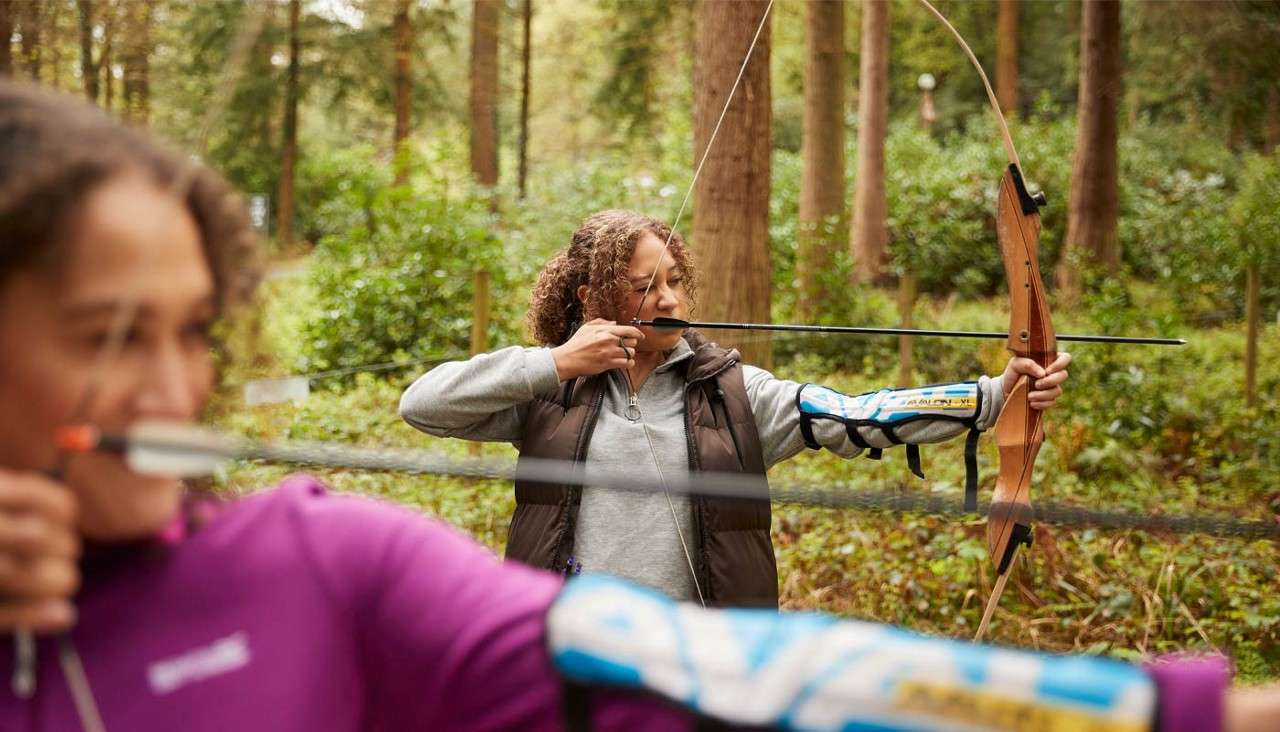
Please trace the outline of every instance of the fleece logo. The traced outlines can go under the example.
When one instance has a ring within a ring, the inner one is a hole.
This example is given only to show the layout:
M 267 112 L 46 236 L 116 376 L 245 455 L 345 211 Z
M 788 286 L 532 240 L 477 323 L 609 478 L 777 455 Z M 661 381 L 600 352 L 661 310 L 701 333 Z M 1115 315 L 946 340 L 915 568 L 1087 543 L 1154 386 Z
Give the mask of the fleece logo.
M 158 660 L 147 667 L 147 676 L 150 687 L 157 694 L 167 694 L 185 685 L 228 673 L 247 666 L 251 659 L 247 633 L 242 631 L 170 658 Z

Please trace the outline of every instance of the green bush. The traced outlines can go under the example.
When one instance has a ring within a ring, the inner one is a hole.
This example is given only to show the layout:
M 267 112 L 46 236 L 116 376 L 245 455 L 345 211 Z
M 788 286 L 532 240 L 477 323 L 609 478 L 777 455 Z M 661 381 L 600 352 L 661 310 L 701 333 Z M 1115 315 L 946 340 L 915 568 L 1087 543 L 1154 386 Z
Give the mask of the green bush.
M 1280 156 L 1249 155 L 1242 166 L 1240 190 L 1233 200 L 1230 212 L 1230 218 L 1241 253 L 1241 259 L 1253 263 L 1259 268 L 1260 288 L 1260 302 L 1263 312 L 1275 312 L 1280 305 Z
M 369 147 L 356 147 L 311 158 L 302 167 L 299 185 L 299 226 L 317 245 L 308 274 L 308 289 L 314 292 L 319 316 L 306 321 L 298 370 L 313 371 L 428 355 L 466 352 L 469 346 L 474 271 L 491 272 L 492 314 L 489 341 L 494 347 L 526 342 L 523 318 L 532 285 L 543 264 L 568 241 L 580 222 L 594 211 L 622 206 L 670 221 L 685 190 L 665 181 L 682 180 L 687 174 L 673 155 L 642 165 L 618 153 L 605 154 L 579 165 L 538 168 L 541 179 L 524 201 L 504 186 L 491 193 L 472 186 L 457 136 L 441 133 L 409 153 L 410 182 L 394 187 L 388 165 Z M 498 213 L 490 210 L 496 196 Z
M 406 186 L 351 186 L 322 206 L 323 216 L 347 222 L 341 234 L 329 234 L 319 241 L 308 273 L 318 312 L 304 326 L 300 371 L 314 371 L 429 355 L 465 352 L 469 348 L 474 273 L 483 269 L 491 274 L 493 298 L 490 340 L 499 344 L 516 341 L 521 327 L 518 302 L 510 298 L 512 277 L 520 271 L 510 264 L 528 259 L 526 253 L 502 241 L 486 195 L 469 187 L 449 191 L 431 182 L 416 181 Z
M 295 227 L 301 239 L 315 243 L 329 236 L 335 236 L 359 226 L 374 228 L 372 203 L 378 192 L 390 186 L 392 181 L 390 168 L 371 145 L 360 145 L 352 147 L 321 151 L 301 157 L 297 179 L 297 219 Z

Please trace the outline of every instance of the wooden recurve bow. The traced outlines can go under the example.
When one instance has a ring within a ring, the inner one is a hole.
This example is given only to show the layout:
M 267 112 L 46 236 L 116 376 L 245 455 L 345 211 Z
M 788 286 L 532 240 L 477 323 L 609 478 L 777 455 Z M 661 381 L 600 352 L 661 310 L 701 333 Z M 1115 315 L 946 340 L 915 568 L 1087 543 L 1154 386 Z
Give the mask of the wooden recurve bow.
M 1007 348 L 1014 356 L 1028 358 L 1045 368 L 1057 358 L 1056 339 L 1038 263 L 1039 209 L 1045 202 L 1043 194 L 1031 195 L 1024 182 L 1021 165 L 1005 120 L 985 71 L 962 36 L 928 0 L 919 0 L 956 37 L 984 83 L 996 119 L 1009 162 L 1000 183 L 997 210 L 997 236 L 1010 292 L 1011 315 Z M 1031 409 L 1028 397 L 1032 383 L 1024 374 L 1006 397 L 994 429 L 999 451 L 999 472 L 988 517 L 987 531 L 989 553 L 998 573 L 974 640 L 982 640 L 1007 581 L 1019 545 L 1030 545 L 1032 537 L 1031 481 L 1035 461 L 1044 439 L 1043 411 Z

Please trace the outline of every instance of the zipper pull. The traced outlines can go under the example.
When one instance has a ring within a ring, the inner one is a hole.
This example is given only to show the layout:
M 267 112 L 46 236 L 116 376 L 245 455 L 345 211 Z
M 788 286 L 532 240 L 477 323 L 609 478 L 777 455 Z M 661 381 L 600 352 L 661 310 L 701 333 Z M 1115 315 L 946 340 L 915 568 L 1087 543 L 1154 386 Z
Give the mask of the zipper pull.
M 631 393 L 628 404 L 624 412 L 627 419 L 632 422 L 638 422 L 641 418 L 641 412 L 638 403 L 638 397 L 636 393 Z

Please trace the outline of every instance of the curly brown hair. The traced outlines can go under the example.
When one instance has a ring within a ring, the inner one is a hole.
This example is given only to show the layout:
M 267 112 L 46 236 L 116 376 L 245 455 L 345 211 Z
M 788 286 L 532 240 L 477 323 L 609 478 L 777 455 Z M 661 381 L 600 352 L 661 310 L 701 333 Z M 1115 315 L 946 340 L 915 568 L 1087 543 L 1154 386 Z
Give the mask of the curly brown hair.
M 554 346 L 565 343 L 584 321 L 596 318 L 618 320 L 618 311 L 630 287 L 627 272 L 637 244 L 643 234 L 650 233 L 665 242 L 670 238 L 666 253 L 683 274 L 684 289 L 692 304 L 696 289 L 696 274 L 688 247 L 681 236 L 659 220 L 626 210 L 607 210 L 588 216 L 574 233 L 568 246 L 551 259 L 541 272 L 532 293 L 528 321 L 531 336 L 539 345 Z M 577 298 L 577 289 L 584 284 L 590 288 L 585 304 Z
M 0 81 L 0 286 L 17 270 L 57 266 L 81 205 L 90 193 L 107 181 L 124 174 L 142 174 L 165 189 L 181 184 L 184 203 L 197 224 L 205 257 L 213 275 L 219 309 L 247 299 L 257 281 L 257 269 L 253 265 L 257 241 L 241 198 L 222 178 L 200 164 L 162 148 L 141 132 L 123 127 L 100 110 L 79 99 L 15 82 Z

